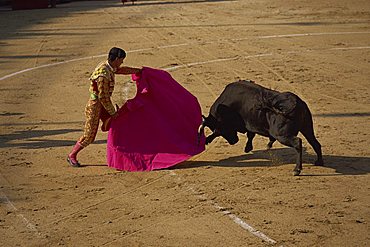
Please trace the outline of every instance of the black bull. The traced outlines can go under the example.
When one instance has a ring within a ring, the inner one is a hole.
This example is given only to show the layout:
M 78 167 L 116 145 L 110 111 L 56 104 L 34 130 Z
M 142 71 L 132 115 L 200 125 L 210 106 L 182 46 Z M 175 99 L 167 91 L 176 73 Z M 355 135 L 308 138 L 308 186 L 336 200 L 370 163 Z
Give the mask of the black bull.
M 296 165 L 294 169 L 294 175 L 299 175 L 302 169 L 302 140 L 297 136 L 300 131 L 318 155 L 314 165 L 323 165 L 321 146 L 314 134 L 312 115 L 306 103 L 293 93 L 287 92 L 282 93 L 268 89 L 256 84 L 252 80 L 233 82 L 227 86 L 211 107 L 210 112 L 208 117 L 204 117 L 203 123 L 200 129 L 200 133 L 204 131 L 204 127 L 209 127 L 213 133 L 206 138 L 206 144 L 211 143 L 216 137 L 221 136 L 226 139 L 229 144 L 233 145 L 239 141 L 237 133 L 246 133 L 247 137 L 247 142 L 244 151 L 247 153 L 253 150 L 252 140 L 258 134 L 269 138 L 269 142 L 266 148 L 271 148 L 276 139 L 282 144 L 294 148 L 297 153 Z

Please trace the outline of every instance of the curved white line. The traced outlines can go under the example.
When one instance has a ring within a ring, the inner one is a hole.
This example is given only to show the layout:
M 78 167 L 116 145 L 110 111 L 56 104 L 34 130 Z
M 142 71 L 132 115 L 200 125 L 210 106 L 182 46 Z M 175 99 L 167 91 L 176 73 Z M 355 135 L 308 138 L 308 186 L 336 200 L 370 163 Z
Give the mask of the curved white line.
M 35 67 L 29 68 L 16 72 L 9 74 L 0 78 L 0 81 L 17 75 L 20 74 L 34 70 L 42 68 L 54 66 L 71 62 L 79 61 L 83 60 L 96 58 L 106 56 L 106 54 L 102 55 L 90 56 L 89 57 L 79 58 L 65 61 L 48 64 L 43 65 Z
M 331 50 L 347 50 L 362 49 L 370 49 L 370 46 L 366 46 L 364 47 L 349 47 L 335 48 L 331 48 Z
M 71 62 L 79 61 L 89 59 L 97 58 L 106 56 L 106 54 L 97 55 L 69 60 L 48 64 L 43 65 L 35 67 L 29 68 L 19 71 L 0 77 L 0 81 L 4 80 L 11 77 L 27 72 L 38 69 L 48 67 L 54 66 Z M 271 38 L 294 37 L 311 36 L 334 35 L 358 34 L 369 34 L 370 32 L 334 32 L 332 33 L 311 33 L 293 34 L 277 35 L 263 36 L 259 36 L 256 38 L 266 39 Z M 194 43 L 183 43 L 179 44 L 169 45 L 155 47 L 151 48 L 146 48 L 128 51 L 128 53 L 138 52 L 151 50 L 156 49 L 162 49 L 176 47 L 189 45 Z M 227 59 L 222 59 L 212 60 L 204 62 L 193 63 L 186 65 L 181 65 L 168 68 L 166 70 L 172 70 L 184 67 L 197 65 L 214 62 L 226 61 L 233 60 L 229 58 L 225 58 Z M 208 44 L 215 43 L 220 43 L 226 40 L 219 40 L 216 41 L 204 42 Z M 238 39 L 229 39 L 235 41 L 240 41 L 245 40 L 251 38 L 242 38 Z M 264 56 L 267 54 L 262 54 L 258 55 L 253 56 Z M 199 43 L 204 43 L 203 41 Z M 341 48 L 344 49 L 346 48 Z
M 63 61 L 49 64 L 47 64 L 35 67 L 29 68 L 4 76 L 0 78 L 0 81 L 14 76 L 20 74 L 34 70 L 42 68 L 54 66 L 67 63 L 79 61 L 89 59 L 99 58 L 101 57 L 108 56 L 105 54 L 100 54 L 102 55 L 98 55 L 80 58 Z M 129 51 L 128 52 L 128 53 L 145 51 L 154 49 L 156 48 L 143 48 L 145 49 L 140 49 Z
M 292 34 L 277 35 L 263 36 L 258 37 L 262 39 L 275 38 L 294 37 L 314 36 L 331 35 L 335 35 L 352 34 L 369 34 L 370 32 L 335 32 L 329 33 L 326 32 L 322 33 L 310 33 Z
M 265 54 L 261 54 L 245 56 L 239 56 L 228 58 L 217 59 L 204 61 L 200 62 L 195 62 L 187 64 L 179 65 L 171 67 L 165 68 L 163 69 L 167 71 L 172 71 L 177 69 L 181 69 L 181 68 L 194 66 L 206 64 L 212 63 L 229 61 L 236 60 L 240 58 L 248 58 L 261 57 L 274 55 L 271 53 L 267 53 Z

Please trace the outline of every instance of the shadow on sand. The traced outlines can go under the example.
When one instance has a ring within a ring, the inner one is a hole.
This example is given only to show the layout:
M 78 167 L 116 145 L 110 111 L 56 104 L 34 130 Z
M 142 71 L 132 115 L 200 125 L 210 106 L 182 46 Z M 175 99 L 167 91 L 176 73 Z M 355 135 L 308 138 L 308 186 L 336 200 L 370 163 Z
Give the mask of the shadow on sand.
M 295 163 L 295 151 L 289 148 L 277 148 L 279 149 L 263 150 L 257 150 L 252 153 L 231 157 L 217 161 L 186 161 L 172 168 L 173 169 L 186 169 L 206 166 L 225 167 L 259 167 L 270 166 L 291 165 L 293 170 Z M 362 175 L 370 173 L 370 157 L 355 157 L 347 156 L 323 155 L 325 165 L 324 167 L 335 170 L 335 173 L 327 174 L 305 174 L 305 166 L 309 165 L 313 165 L 314 160 L 316 159 L 316 155 L 310 154 L 304 152 L 303 157 L 303 170 L 301 176 L 327 176 L 350 175 Z
M 44 137 L 50 136 L 61 135 L 73 132 L 81 132 L 82 135 L 82 129 L 58 129 L 54 130 L 34 130 L 16 131 L 10 134 L 0 135 L 0 148 L 12 148 L 35 149 L 40 149 L 56 147 L 73 146 L 76 142 L 76 140 L 62 140 L 46 138 Z M 98 140 L 93 143 L 96 144 L 103 144 L 107 142 L 104 140 Z

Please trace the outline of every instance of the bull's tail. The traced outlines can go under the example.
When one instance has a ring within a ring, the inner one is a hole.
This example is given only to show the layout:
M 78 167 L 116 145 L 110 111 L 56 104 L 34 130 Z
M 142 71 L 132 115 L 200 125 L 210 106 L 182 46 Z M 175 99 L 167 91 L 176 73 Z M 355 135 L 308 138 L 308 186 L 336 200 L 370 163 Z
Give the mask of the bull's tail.
M 317 139 L 316 139 L 314 131 L 313 120 L 312 115 L 306 103 L 302 101 L 301 100 L 300 105 L 302 114 L 301 116 L 300 127 L 300 131 L 306 139 L 308 142 L 313 148 L 317 155 L 317 160 L 315 161 L 315 165 L 324 165 L 324 161 L 323 161 L 321 145 Z
M 305 129 L 313 129 L 313 120 L 311 112 L 309 109 L 308 105 L 302 100 L 299 98 L 298 97 L 296 114 L 299 114 L 299 116 L 297 116 L 300 132 L 305 131 Z

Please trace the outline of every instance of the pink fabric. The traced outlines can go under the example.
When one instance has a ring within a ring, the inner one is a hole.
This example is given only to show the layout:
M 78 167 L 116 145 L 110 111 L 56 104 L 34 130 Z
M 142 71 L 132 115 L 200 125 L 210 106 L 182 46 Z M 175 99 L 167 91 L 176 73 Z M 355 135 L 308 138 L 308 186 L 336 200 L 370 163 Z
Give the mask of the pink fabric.
M 107 160 L 108 166 L 121 170 L 132 171 L 147 171 L 158 169 L 167 168 L 186 160 L 193 156 L 202 152 L 205 148 L 205 138 L 203 134 L 198 145 L 198 128 L 201 124 L 201 108 L 196 98 L 170 76 L 169 72 L 145 67 L 139 77 L 135 75 L 131 76 L 137 85 L 137 94 L 133 99 L 129 100 L 119 110 L 119 117 L 112 121 L 108 135 L 107 146 Z

